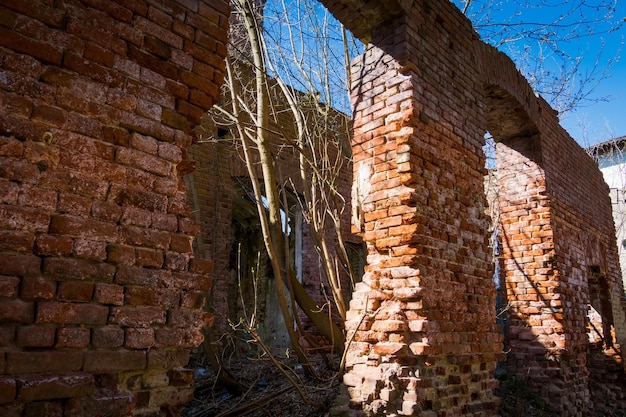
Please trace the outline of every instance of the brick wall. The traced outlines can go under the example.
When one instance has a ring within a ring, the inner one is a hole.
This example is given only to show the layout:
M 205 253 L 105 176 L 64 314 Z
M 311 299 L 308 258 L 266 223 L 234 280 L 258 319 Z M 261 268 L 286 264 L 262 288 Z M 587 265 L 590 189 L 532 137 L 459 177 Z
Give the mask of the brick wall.
M 485 160 L 482 151 L 485 118 L 480 74 L 473 65 L 476 48 L 469 23 L 449 3 L 418 4 L 406 11 L 406 15 L 384 25 L 372 33 L 372 45 L 353 67 L 355 115 L 353 203 L 356 207 L 356 229 L 362 232 L 368 251 L 365 276 L 354 295 L 347 324 L 348 338 L 345 382 L 351 395 L 353 407 L 364 410 L 367 415 L 496 415 L 498 400 L 494 395 L 496 362 L 501 352 L 501 336 L 495 322 L 495 288 L 491 283 L 485 198 L 482 192 Z M 451 51 L 443 60 L 440 51 Z
M 202 341 L 201 328 L 212 320 L 202 309 L 204 293 L 210 288 L 213 263 L 204 253 L 192 253 L 192 239 L 199 229 L 185 201 L 184 176 L 190 167 L 185 151 L 192 141 L 190 129 L 216 100 L 223 77 L 228 10 L 226 0 L 165 2 L 140 0 L 125 2 L 106 1 L 30 2 L 1 1 L 0 9 L 0 196 L 0 289 L 0 415 L 130 415 L 155 416 L 188 400 L 192 394 L 190 371 L 186 370 L 189 349 Z
M 361 232 L 368 248 L 366 275 L 354 294 L 347 326 L 349 342 L 345 379 L 353 408 L 368 415 L 395 413 L 406 415 L 494 415 L 498 400 L 493 397 L 495 359 L 503 358 L 500 334 L 495 325 L 495 295 L 487 259 L 487 223 L 482 186 L 484 169 L 483 136 L 489 131 L 498 142 L 497 149 L 501 231 L 509 329 L 506 339 L 508 374 L 526 381 L 562 415 L 579 415 L 602 410 L 607 400 L 621 409 L 622 386 L 595 388 L 605 375 L 618 383 L 624 376 L 618 342 L 624 337 L 624 303 L 607 188 L 596 165 L 559 125 L 556 115 L 543 99 L 536 97 L 508 57 L 481 42 L 458 10 L 446 2 L 380 2 L 387 11 L 381 23 L 363 24 L 362 18 L 376 11 L 361 1 L 323 1 L 350 28 L 372 42 L 365 55 L 353 64 L 355 118 L 353 195 L 355 231 Z M 616 339 L 605 338 L 605 346 L 589 346 L 586 316 L 590 302 L 603 312 Z M 592 274 L 601 275 L 602 285 L 593 282 Z

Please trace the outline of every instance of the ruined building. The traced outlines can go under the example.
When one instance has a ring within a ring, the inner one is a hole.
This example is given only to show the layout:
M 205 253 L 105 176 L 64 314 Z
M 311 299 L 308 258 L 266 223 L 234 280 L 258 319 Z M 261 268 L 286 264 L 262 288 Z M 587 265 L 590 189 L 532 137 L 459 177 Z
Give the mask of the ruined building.
M 594 163 L 560 126 L 555 113 L 530 87 L 506 56 L 481 42 L 463 15 L 450 2 L 435 0 L 323 0 L 332 13 L 370 46 L 353 64 L 353 230 L 367 245 L 366 273 L 352 295 L 346 329 L 348 335 L 346 384 L 352 410 L 371 414 L 439 416 L 496 416 L 499 400 L 494 394 L 496 364 L 506 360 L 507 372 L 529 381 L 564 416 L 579 416 L 623 406 L 624 391 L 617 384 L 623 376 L 620 351 L 626 335 L 623 293 L 608 189 Z M 130 1 L 70 0 L 62 2 L 3 1 L 0 7 L 0 329 L 0 414 L 4 416 L 53 415 L 161 416 L 175 413 L 193 394 L 191 371 L 186 369 L 189 351 L 203 340 L 202 329 L 212 324 L 212 316 L 205 312 L 206 295 L 215 279 L 213 265 L 224 261 L 228 248 L 208 247 L 194 253 L 191 242 L 205 228 L 231 226 L 227 206 L 219 208 L 221 197 L 209 183 L 190 187 L 210 193 L 200 209 L 216 215 L 200 225 L 190 207 L 185 176 L 194 170 L 187 153 L 192 143 L 191 130 L 218 99 L 224 73 L 229 7 L 227 0 Z M 496 321 L 496 290 L 493 284 L 483 181 L 486 160 L 482 150 L 486 131 L 496 138 L 503 276 L 507 319 L 504 333 Z

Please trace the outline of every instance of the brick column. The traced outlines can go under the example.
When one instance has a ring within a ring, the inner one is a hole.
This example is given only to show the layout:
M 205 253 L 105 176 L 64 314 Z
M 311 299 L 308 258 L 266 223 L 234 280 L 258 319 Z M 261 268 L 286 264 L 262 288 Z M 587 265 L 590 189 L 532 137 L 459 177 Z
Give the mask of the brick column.
M 354 231 L 362 233 L 368 251 L 365 276 L 353 295 L 347 323 L 347 370 L 344 380 L 352 399 L 352 406 L 369 415 L 495 415 L 498 401 L 493 394 L 496 361 L 501 348 L 501 336 L 495 322 L 495 288 L 491 280 L 483 186 L 484 158 L 482 151 L 485 118 L 481 101 L 482 86 L 472 78 L 473 38 L 464 35 L 472 32 L 454 31 L 468 24 L 449 3 L 439 2 L 434 5 L 416 5 L 403 17 L 387 23 L 373 36 L 372 45 L 355 63 L 352 80 L 358 80 L 352 91 L 355 108 L 353 215 Z M 441 61 L 439 51 L 452 49 L 458 54 Z
M 212 319 L 202 308 L 211 280 L 212 260 L 194 256 L 191 243 L 198 229 L 185 202 L 184 175 L 190 171 L 185 149 L 192 143 L 191 129 L 217 98 L 223 77 L 229 9 L 226 0 L 141 2 L 100 1 L 92 2 L 3 2 L 0 10 L 0 296 L 0 415 L 127 416 L 158 416 L 165 410 L 173 415 L 193 394 L 191 371 L 185 369 L 190 349 L 202 341 L 201 329 Z

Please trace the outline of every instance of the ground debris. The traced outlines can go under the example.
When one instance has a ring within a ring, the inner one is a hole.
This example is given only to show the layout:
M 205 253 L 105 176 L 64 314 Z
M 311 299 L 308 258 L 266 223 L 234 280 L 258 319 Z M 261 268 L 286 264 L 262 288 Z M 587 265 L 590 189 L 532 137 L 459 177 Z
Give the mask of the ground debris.
M 240 395 L 233 395 L 224 387 L 219 384 L 215 371 L 198 363 L 194 373 L 196 388 L 193 400 L 184 407 L 182 417 L 216 417 L 237 416 L 261 417 L 270 416 L 275 417 L 288 416 L 311 417 L 322 417 L 327 415 L 329 407 L 339 391 L 340 378 L 337 373 L 329 370 L 321 359 L 311 358 L 316 370 L 321 377 L 321 382 L 306 377 L 296 359 L 284 357 L 280 359 L 282 363 L 290 367 L 301 379 L 311 401 L 325 406 L 320 408 L 306 404 L 287 379 L 273 364 L 268 358 L 250 356 L 237 359 L 230 359 L 226 365 L 231 373 L 244 385 L 250 388 Z

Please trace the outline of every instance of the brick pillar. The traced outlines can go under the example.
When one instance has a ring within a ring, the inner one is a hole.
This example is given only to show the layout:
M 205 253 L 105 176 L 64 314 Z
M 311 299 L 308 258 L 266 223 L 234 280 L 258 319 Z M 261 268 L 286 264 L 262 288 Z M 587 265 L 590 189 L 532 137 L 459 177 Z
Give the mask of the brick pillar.
M 191 372 L 185 368 L 190 349 L 202 341 L 201 329 L 212 319 L 202 308 L 211 280 L 212 260 L 194 256 L 191 243 L 198 229 L 185 202 L 184 176 L 190 168 L 185 151 L 192 141 L 190 130 L 217 99 L 223 77 L 229 9 L 226 0 L 146 2 L 142 0 L 123 2 L 105 0 L 94 2 L 4 2 L 0 9 L 0 271 L 0 402 L 0 415 L 127 416 L 160 416 L 164 409 L 175 415 L 181 404 L 193 397 Z
M 566 337 L 564 322 L 564 296 L 562 288 L 562 278 L 557 267 L 555 244 L 553 239 L 552 216 L 543 165 L 539 134 L 506 139 L 497 144 L 497 175 L 499 179 L 498 198 L 500 209 L 500 223 L 508 306 L 510 325 L 506 341 L 508 368 L 509 372 L 536 387 L 542 387 L 546 398 L 550 398 L 556 409 L 561 409 L 563 377 L 561 354 L 566 349 Z
M 351 397 L 351 405 L 367 415 L 495 415 L 498 401 L 493 394 L 496 361 L 501 348 L 501 336 L 495 322 L 495 288 L 491 279 L 483 183 L 485 159 L 482 150 L 485 119 L 481 101 L 482 87 L 471 67 L 475 47 L 468 24 L 451 3 L 417 4 L 404 16 L 386 24 L 373 36 L 372 45 L 355 64 L 352 77 L 357 82 L 352 91 L 355 110 L 353 149 L 354 156 L 353 215 L 354 232 L 361 233 L 367 245 L 367 264 L 364 277 L 354 292 L 346 325 L 348 339 L 345 381 Z M 455 50 L 455 55 L 440 59 L 439 51 Z M 466 26 L 467 32 L 455 29 Z

